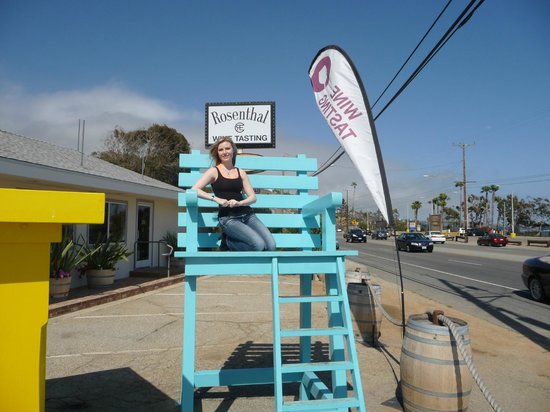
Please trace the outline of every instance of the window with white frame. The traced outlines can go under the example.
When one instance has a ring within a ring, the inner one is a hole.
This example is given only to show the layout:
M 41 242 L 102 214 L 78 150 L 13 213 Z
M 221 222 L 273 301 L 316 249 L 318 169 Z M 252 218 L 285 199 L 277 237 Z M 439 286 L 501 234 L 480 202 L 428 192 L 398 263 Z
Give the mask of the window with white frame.
M 127 228 L 128 206 L 125 202 L 107 201 L 105 205 L 105 220 L 103 224 L 89 225 L 88 238 L 89 243 L 94 243 L 99 239 L 110 237 L 119 241 L 126 242 Z

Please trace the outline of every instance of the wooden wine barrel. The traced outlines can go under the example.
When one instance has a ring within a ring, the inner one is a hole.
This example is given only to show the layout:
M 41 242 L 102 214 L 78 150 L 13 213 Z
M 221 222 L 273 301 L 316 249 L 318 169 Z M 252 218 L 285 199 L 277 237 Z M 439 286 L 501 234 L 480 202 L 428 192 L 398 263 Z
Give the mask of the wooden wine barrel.
M 432 323 L 429 315 L 425 314 L 409 316 L 406 326 L 405 336 L 403 341 L 400 361 L 401 379 L 401 389 L 404 411 L 408 412 L 441 411 L 467 411 L 472 387 L 472 377 L 456 346 L 456 341 L 447 326 L 439 326 Z M 464 339 L 463 344 L 467 352 L 471 353 L 467 322 L 458 319 L 450 318 L 456 325 L 460 336 Z
M 347 287 L 348 298 L 350 306 L 355 337 L 367 343 L 375 345 L 380 335 L 380 330 L 382 318 L 382 313 L 374 299 L 373 293 L 377 296 L 379 302 L 381 295 L 381 286 L 377 284 L 371 284 L 372 291 L 367 284 L 350 282 Z
M 110 269 L 104 269 L 98 270 L 95 269 L 86 271 L 87 283 L 88 287 L 94 289 L 106 288 L 110 286 L 114 283 L 115 275 L 115 271 Z
M 64 278 L 50 278 L 49 287 L 49 293 L 50 297 L 57 299 L 64 298 L 68 296 L 70 290 L 71 284 L 71 277 L 66 277 Z
M 362 283 L 368 281 L 370 281 L 371 277 L 369 273 L 370 272 L 354 271 L 346 271 L 345 274 L 346 284 L 353 283 Z

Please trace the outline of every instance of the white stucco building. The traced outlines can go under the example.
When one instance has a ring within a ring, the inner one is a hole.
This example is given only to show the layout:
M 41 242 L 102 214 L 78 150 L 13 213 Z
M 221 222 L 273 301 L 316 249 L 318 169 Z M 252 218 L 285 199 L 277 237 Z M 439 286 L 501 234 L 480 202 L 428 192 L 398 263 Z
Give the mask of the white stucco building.
M 83 154 L 78 151 L 0 130 L 0 187 L 25 189 L 100 192 L 106 194 L 106 220 L 104 225 L 75 225 L 71 228 L 77 237 L 83 236 L 85 240 L 93 243 L 95 234 L 99 232 L 116 233 L 124 239 L 129 250 L 135 251 L 128 262 L 119 262 L 116 278 L 126 278 L 132 269 L 153 266 L 165 266 L 166 257 L 160 256 L 157 242 L 168 232 L 177 232 L 177 195 L 181 189 L 88 155 Z M 73 275 L 73 287 L 85 284 L 85 280 Z M 160 246 L 160 255 L 167 250 Z

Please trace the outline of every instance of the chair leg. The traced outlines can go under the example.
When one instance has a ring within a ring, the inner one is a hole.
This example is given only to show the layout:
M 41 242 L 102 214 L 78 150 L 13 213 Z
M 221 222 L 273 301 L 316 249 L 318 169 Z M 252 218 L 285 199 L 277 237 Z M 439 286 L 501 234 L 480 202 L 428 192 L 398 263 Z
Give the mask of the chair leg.
M 312 324 L 312 320 L 311 316 L 312 307 L 311 303 L 303 302 L 300 305 L 300 328 L 311 328 Z M 300 336 L 300 362 L 307 363 L 311 361 L 311 336 Z M 312 274 L 300 274 L 300 296 L 311 296 L 312 292 Z M 308 392 L 302 383 L 300 386 L 300 390 L 299 399 L 304 400 L 308 400 Z
M 345 348 L 344 339 L 340 336 L 331 336 L 329 339 L 329 355 L 331 362 L 345 360 Z M 334 398 L 345 398 L 347 395 L 347 381 L 345 371 L 338 370 L 332 372 L 333 392 Z M 329 328 L 337 327 L 341 327 L 344 325 L 339 303 L 335 302 L 328 302 L 327 306 L 328 314 L 328 323 Z M 328 275 L 328 272 L 325 276 L 326 291 L 328 295 L 337 295 L 341 293 L 338 288 L 337 275 L 333 273 Z
M 196 276 L 190 276 L 185 279 L 184 296 L 184 321 L 183 338 L 182 361 L 182 368 L 181 409 L 182 412 L 189 412 L 194 410 L 195 364 L 195 339 L 196 333 L 195 329 L 196 317 Z

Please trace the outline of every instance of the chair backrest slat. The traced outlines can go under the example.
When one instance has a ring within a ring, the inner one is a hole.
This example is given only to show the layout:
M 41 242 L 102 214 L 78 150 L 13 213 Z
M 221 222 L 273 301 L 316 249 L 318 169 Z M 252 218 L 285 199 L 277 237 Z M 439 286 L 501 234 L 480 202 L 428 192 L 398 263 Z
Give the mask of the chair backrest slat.
M 305 217 L 300 213 L 303 206 L 317 199 L 318 179 L 310 174 L 317 169 L 317 160 L 301 155 L 294 157 L 270 157 L 238 155 L 237 166 L 247 171 L 252 185 L 256 192 L 257 201 L 253 206 L 257 215 L 273 233 L 278 249 L 299 250 L 309 250 L 321 247 L 320 225 L 322 220 L 319 215 Z M 198 232 L 197 236 L 192 238 L 199 250 L 216 248 L 220 239 L 217 217 L 218 208 L 213 202 L 203 199 L 198 199 L 199 212 L 194 219 L 187 214 L 186 194 L 182 192 L 179 196 L 179 206 L 183 208 L 178 215 L 178 224 L 183 229 L 179 235 L 179 244 L 185 245 L 190 239 L 187 232 L 190 230 Z M 180 166 L 182 170 L 179 176 L 179 185 L 185 189 L 190 189 L 206 169 L 213 165 L 208 154 L 195 150 L 188 154 L 180 154 Z

